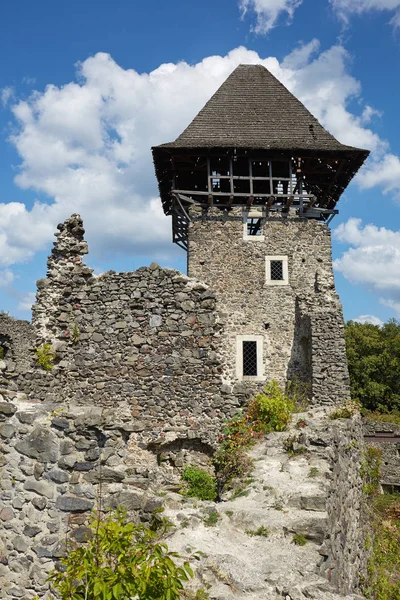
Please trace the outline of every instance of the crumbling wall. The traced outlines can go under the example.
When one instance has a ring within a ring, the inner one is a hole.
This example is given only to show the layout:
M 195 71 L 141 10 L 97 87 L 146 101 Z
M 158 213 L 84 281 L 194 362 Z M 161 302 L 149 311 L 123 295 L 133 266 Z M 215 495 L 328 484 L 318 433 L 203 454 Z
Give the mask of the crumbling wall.
M 166 460 L 158 467 L 156 452 L 148 451 L 139 438 L 144 426 L 132 417 L 130 403 L 122 402 L 110 408 L 29 402 L 21 393 L 3 391 L 0 403 L 0 597 L 8 600 L 40 598 L 49 599 L 47 575 L 63 552 L 66 533 L 80 543 L 88 535 L 87 518 L 92 509 L 125 507 L 136 520 L 149 520 L 151 513 L 162 504 L 162 499 L 151 490 L 157 489 L 158 482 L 172 489 L 180 485 L 176 467 Z M 182 467 L 192 462 L 190 440 L 186 440 L 186 453 L 169 449 L 169 458 L 181 459 Z M 194 454 L 205 457 L 199 441 L 193 438 Z M 176 436 L 170 432 L 162 442 L 171 442 Z
M 271 215 L 264 219 L 260 238 L 243 239 L 243 212 L 235 207 L 229 213 L 211 208 L 205 216 L 196 206 L 190 211 L 188 263 L 188 274 L 205 282 L 216 292 L 217 306 L 223 327 L 220 351 L 223 361 L 223 375 L 227 383 L 236 389 L 246 387 L 256 389 L 261 385 L 248 381 L 237 384 L 236 365 L 236 339 L 238 335 L 261 335 L 263 339 L 263 358 L 265 381 L 275 379 L 284 384 L 288 378 L 296 377 L 313 384 L 313 398 L 315 403 L 332 403 L 349 398 L 349 381 L 344 341 L 343 319 L 340 301 L 335 291 L 332 266 L 330 230 L 324 223 L 292 216 Z M 266 256 L 286 256 L 288 260 L 288 285 L 267 285 L 266 280 Z
M 366 445 L 374 445 L 380 448 L 382 452 L 381 475 L 381 484 L 390 490 L 392 486 L 400 492 L 400 425 L 393 423 L 378 421 L 374 421 L 370 419 L 363 419 L 363 429 Z M 386 440 L 381 437 L 386 435 Z M 393 435 L 393 440 L 389 439 Z
M 25 372 L 30 366 L 35 338 L 34 330 L 32 326 L 29 322 L 15 319 L 6 313 L 0 313 L 0 346 L 3 358 L 0 357 L 0 384 L 2 377 L 12 376 L 14 377 Z
M 323 557 L 323 561 L 319 571 L 329 579 L 341 593 L 346 594 L 358 589 L 363 578 L 367 581 L 367 571 L 368 551 L 366 547 L 366 537 L 369 530 L 368 517 L 365 511 L 365 500 L 361 470 L 365 449 L 360 416 L 356 416 L 351 419 L 344 419 L 333 421 L 330 427 L 330 445 L 329 450 L 332 468 L 332 475 L 329 495 L 326 507 L 328 517 L 326 538 L 320 552 Z
M 182 436 L 201 429 L 206 443 L 213 443 L 221 421 L 235 413 L 244 399 L 243 395 L 230 394 L 221 377 L 220 344 L 221 324 L 217 318 L 215 295 L 205 284 L 170 269 L 162 269 L 156 264 L 127 273 L 108 272 L 98 277 L 81 261 L 87 250 L 81 218 L 75 215 L 57 227 L 60 232 L 48 262 L 47 278 L 38 282 L 37 302 L 33 308 L 33 325 L 36 347 L 50 341 L 56 354 L 53 368 L 46 373 L 32 360 L 28 369 L 9 375 L 8 382 L 27 394 L 30 399 L 48 402 L 87 404 L 108 407 L 129 403 L 134 418 L 144 424 L 150 437 L 157 437 L 161 431 L 180 431 Z

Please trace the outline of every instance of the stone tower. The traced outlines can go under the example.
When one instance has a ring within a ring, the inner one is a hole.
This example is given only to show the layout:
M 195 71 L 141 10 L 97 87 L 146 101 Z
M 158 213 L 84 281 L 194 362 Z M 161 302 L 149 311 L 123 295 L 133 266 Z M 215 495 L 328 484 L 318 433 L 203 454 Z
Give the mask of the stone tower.
M 295 378 L 311 384 L 314 401 L 320 403 L 341 401 L 349 396 L 349 387 L 341 306 L 334 284 L 329 223 L 336 213 L 336 202 L 368 155 L 368 151 L 343 145 L 327 132 L 309 111 L 265 68 L 259 65 L 239 65 L 180 136 L 173 142 L 152 148 L 164 212 L 172 217 L 173 241 L 188 251 L 188 274 L 209 284 L 216 293 L 222 332 L 221 355 L 223 359 L 225 383 L 235 387 L 256 388 L 275 378 L 282 383 Z

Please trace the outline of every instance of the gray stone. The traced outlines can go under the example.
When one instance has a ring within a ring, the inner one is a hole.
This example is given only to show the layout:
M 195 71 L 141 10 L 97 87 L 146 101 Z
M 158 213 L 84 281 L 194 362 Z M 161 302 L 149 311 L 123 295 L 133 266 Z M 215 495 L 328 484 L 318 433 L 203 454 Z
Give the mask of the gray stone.
M 89 471 L 95 468 L 95 463 L 91 462 L 76 462 L 74 466 L 74 470 L 79 471 Z
M 33 497 L 31 501 L 32 505 L 39 510 L 43 510 L 45 509 L 47 505 L 47 501 L 45 497 Z
M 41 528 L 37 526 L 27 525 L 26 524 L 23 531 L 24 535 L 30 538 L 32 538 L 39 534 L 41 532 Z
M 37 417 L 37 414 L 33 412 L 29 411 L 21 411 L 17 412 L 16 416 L 21 423 L 26 424 L 33 424 Z
M 52 499 L 54 495 L 54 487 L 50 484 L 43 481 L 38 481 L 34 479 L 27 479 L 24 485 L 24 489 L 28 491 L 32 491 L 42 496 Z
M 67 512 L 84 512 L 92 509 L 94 504 L 90 501 L 85 499 L 69 496 L 61 496 L 57 498 L 56 504 L 56 508 L 62 511 Z
M 153 315 L 150 317 L 149 324 L 151 328 L 153 328 L 160 327 L 162 324 L 162 316 L 160 315 Z
M 46 478 L 47 478 L 56 483 L 61 484 L 67 482 L 69 479 L 69 474 L 61 469 L 54 468 L 52 469 L 46 473 Z
M 125 478 L 125 474 L 119 471 L 112 469 L 108 467 L 97 467 L 92 471 L 85 475 L 85 480 L 91 483 L 104 483 L 121 482 Z
M 51 421 L 52 426 L 59 429 L 67 431 L 70 429 L 70 423 L 67 418 L 58 417 L 54 417 Z
M 15 446 L 16 450 L 21 453 L 32 458 L 36 458 L 42 462 L 57 462 L 59 451 L 57 439 L 52 431 L 41 425 L 37 425 L 31 433 L 24 439 L 16 443 Z
M 16 536 L 13 540 L 13 545 L 14 549 L 18 552 L 25 553 L 27 550 L 29 546 L 28 542 L 21 536 Z
M 73 530 L 70 535 L 74 539 L 79 543 L 83 543 L 89 540 L 93 535 L 93 533 L 91 529 L 87 527 L 83 526 L 82 526 Z
M 14 517 L 14 512 L 11 507 L 5 507 L 1 509 L 0 510 L 0 520 L 3 521 L 9 521 L 13 519 Z
M 17 409 L 16 406 L 11 403 L 7 402 L 0 402 L 0 414 L 1 414 L 7 417 L 11 416 L 15 413 Z
M 4 439 L 9 439 L 14 436 L 15 432 L 15 428 L 13 425 L 6 423 L 0 423 L 0 436 Z

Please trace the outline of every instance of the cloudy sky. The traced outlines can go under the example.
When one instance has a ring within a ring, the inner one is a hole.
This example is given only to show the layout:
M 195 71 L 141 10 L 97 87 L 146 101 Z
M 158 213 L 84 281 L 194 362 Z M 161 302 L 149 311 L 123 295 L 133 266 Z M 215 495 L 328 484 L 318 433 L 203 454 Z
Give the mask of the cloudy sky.
M 175 139 L 238 63 L 262 63 L 276 75 L 342 143 L 371 149 L 371 158 L 340 200 L 340 213 L 332 222 L 336 283 L 344 305 L 345 317 L 383 321 L 400 315 L 400 137 L 399 132 L 400 54 L 400 0 L 205 0 L 201 2 L 149 0 L 70 0 L 66 2 L 19 0 L 2 0 L 0 8 L 0 202 L 0 309 L 28 319 L 37 279 L 45 275 L 46 262 L 56 225 L 75 211 L 83 216 L 90 248 L 89 263 L 95 270 L 130 270 L 154 261 L 185 270 L 185 253 L 171 244 L 171 223 L 162 213 L 151 159 L 150 146 Z

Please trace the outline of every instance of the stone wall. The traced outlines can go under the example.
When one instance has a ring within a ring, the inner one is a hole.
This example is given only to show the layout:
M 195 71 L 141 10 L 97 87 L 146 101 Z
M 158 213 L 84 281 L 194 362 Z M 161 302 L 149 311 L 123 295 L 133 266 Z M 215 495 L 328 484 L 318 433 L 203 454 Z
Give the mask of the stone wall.
M 332 468 L 332 476 L 329 495 L 326 507 L 328 515 L 328 534 L 320 551 L 324 558 L 320 570 L 337 588 L 341 593 L 345 594 L 358 589 L 362 578 L 366 579 L 366 574 L 368 555 L 365 542 L 368 529 L 368 519 L 365 509 L 365 499 L 363 491 L 363 481 L 361 475 L 361 466 L 365 450 L 360 417 L 355 416 L 351 419 L 344 419 L 333 421 L 330 429 L 331 445 L 329 449 Z
M 2 350 L 3 359 L 0 358 L 0 385 L 2 377 L 15 377 L 20 374 L 24 374 L 29 367 L 32 359 L 32 350 L 34 346 L 35 335 L 33 327 L 29 322 L 21 320 L 17 320 L 5 313 L 0 313 L 0 347 Z
M 366 445 L 376 445 L 381 449 L 382 453 L 381 476 L 381 481 L 382 485 L 390 490 L 393 485 L 400 492 L 400 425 L 392 423 L 379 421 L 375 421 L 368 419 L 363 419 L 363 428 Z M 386 435 L 388 438 L 392 435 L 399 439 L 397 441 L 387 441 L 379 440 L 378 435 Z M 375 440 L 370 438 L 375 436 Z
M 212 443 L 222 421 L 236 412 L 245 398 L 246 389 L 235 395 L 223 382 L 220 356 L 221 324 L 217 317 L 214 293 L 203 283 L 170 269 L 162 269 L 154 263 L 148 268 L 142 268 L 134 272 L 116 274 L 113 270 L 97 277 L 81 260 L 87 250 L 81 218 L 75 215 L 59 226 L 59 233 L 48 263 L 47 278 L 38 282 L 37 301 L 33 308 L 33 324 L 36 348 L 49 341 L 55 351 L 54 368 L 47 372 L 37 366 L 30 353 L 28 368 L 8 374 L 8 386 L 23 391 L 33 400 L 103 406 L 129 403 L 133 417 L 149 434 L 149 439 L 156 439 L 161 432 L 178 431 L 185 438 L 188 431 L 202 430 L 205 441 Z
M 349 398 L 349 380 L 345 350 L 342 311 L 339 299 L 335 291 L 332 267 L 330 229 L 322 222 L 293 217 L 270 216 L 264 220 L 261 238 L 243 239 L 243 213 L 237 208 L 225 214 L 215 208 L 203 216 L 195 206 L 191 211 L 189 230 L 188 273 L 206 283 L 215 291 L 220 320 L 223 325 L 221 352 L 224 364 L 223 375 L 228 384 L 233 385 L 237 382 L 236 371 L 236 336 L 241 335 L 261 335 L 263 339 L 263 359 L 265 380 L 276 379 L 283 384 L 289 379 L 296 377 L 313 384 L 313 398 L 316 403 L 332 403 Z M 289 285 L 272 285 L 266 284 L 266 256 L 288 256 Z
M 63 545 L 67 531 L 75 541 L 83 541 L 88 532 L 87 517 L 93 508 L 115 508 L 122 504 L 136 520 L 148 521 L 151 512 L 162 505 L 162 499 L 154 493 L 159 484 L 175 490 L 180 486 L 178 465 L 206 463 L 209 448 L 196 439 L 186 440 L 186 446 L 177 444 L 178 440 L 170 432 L 151 452 L 144 450 L 138 436 L 141 428 L 132 417 L 130 404 L 122 402 L 111 408 L 41 403 L 31 403 L 22 394 L 3 390 L 0 405 L 0 598 L 29 600 L 38 594 L 40 598 L 49 598 L 46 577 L 63 551 Z M 157 454 L 163 454 L 162 466 L 158 466 Z

